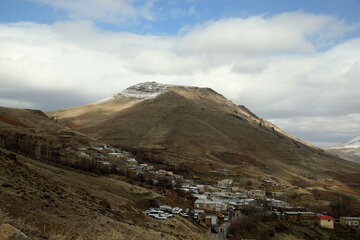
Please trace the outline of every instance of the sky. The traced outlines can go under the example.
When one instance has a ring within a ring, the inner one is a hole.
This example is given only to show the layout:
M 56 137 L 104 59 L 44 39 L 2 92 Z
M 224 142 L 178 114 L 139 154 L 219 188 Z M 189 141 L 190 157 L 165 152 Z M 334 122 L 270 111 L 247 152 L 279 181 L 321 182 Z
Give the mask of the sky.
M 244 105 L 260 117 L 269 120 L 289 133 L 321 147 L 330 147 L 360 135 L 360 13 L 360 0 L 270 0 L 87 0 L 0 0 L 0 106 L 39 109 L 46 111 L 78 106 L 111 96 L 134 84 L 149 81 L 170 84 L 210 87 L 239 105 Z

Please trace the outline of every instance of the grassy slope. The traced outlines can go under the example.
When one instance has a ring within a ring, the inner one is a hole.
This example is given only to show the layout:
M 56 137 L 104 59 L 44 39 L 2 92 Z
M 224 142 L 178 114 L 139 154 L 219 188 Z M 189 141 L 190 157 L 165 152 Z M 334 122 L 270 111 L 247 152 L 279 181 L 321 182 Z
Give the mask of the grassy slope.
M 0 211 L 8 214 L 7 221 L 18 227 L 33 239 L 46 239 L 59 235 L 57 239 L 158 239 L 162 236 L 168 239 L 202 239 L 202 234 L 199 229 L 182 218 L 178 217 L 160 222 L 144 215 L 141 210 L 149 206 L 157 194 L 151 191 L 111 178 L 97 176 L 77 171 L 54 167 L 19 155 L 16 162 L 6 157 L 7 151 L 1 148 L 2 154 L 0 158 Z M 23 220 L 19 222 L 15 220 L 19 218 Z
M 77 108 L 77 112 L 81 112 L 86 108 L 82 115 L 70 116 L 74 109 L 64 110 L 50 114 L 63 116 L 63 121 L 77 125 L 79 130 L 91 136 L 114 145 L 152 151 L 173 156 L 170 161 L 178 161 L 189 162 L 192 166 L 215 164 L 219 167 L 238 168 L 244 161 L 250 165 L 249 169 L 289 179 L 303 175 L 326 178 L 330 176 L 329 172 L 336 172 L 355 173 L 360 171 L 360 165 L 354 164 L 326 153 L 320 149 L 316 148 L 297 140 L 278 129 L 269 122 L 259 119 L 247 111 L 208 89 L 194 88 L 175 88 L 151 100 L 133 102 L 131 107 L 122 108 L 124 102 L 120 103 L 117 111 L 107 111 L 107 106 L 115 103 L 111 101 L 98 104 L 93 108 L 86 106 Z M 95 119 L 89 125 L 89 119 Z M 106 113 L 99 112 L 102 108 Z

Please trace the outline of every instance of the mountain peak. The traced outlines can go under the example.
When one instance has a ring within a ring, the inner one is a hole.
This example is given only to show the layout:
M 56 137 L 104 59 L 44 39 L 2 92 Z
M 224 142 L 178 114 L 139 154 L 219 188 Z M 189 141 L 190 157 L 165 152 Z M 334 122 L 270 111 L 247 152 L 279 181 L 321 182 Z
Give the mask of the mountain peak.
M 171 85 L 156 83 L 158 82 L 144 82 L 129 87 L 124 90 L 121 92 L 115 95 L 115 97 L 120 97 L 139 98 L 144 98 L 155 97 L 160 94 L 166 91 Z
M 357 137 L 356 137 L 336 147 L 333 148 L 360 148 L 360 136 L 359 136 Z

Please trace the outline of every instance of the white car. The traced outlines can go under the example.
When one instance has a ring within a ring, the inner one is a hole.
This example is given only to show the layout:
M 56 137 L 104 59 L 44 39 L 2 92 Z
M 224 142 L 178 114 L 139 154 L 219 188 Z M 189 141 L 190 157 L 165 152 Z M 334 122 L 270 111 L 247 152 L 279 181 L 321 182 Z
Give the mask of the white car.
M 161 207 L 160 205 L 160 210 L 164 211 L 165 212 L 172 212 L 172 210 L 173 210 L 171 206 L 163 205 Z
M 180 214 L 182 211 L 182 209 L 178 207 L 174 207 L 176 208 L 173 208 L 172 213 L 176 214 Z
M 168 218 L 174 217 L 173 216 L 173 214 L 167 213 L 165 213 L 163 214 L 162 215 Z
M 188 213 L 184 212 L 181 212 L 180 215 L 184 217 L 188 217 L 189 216 Z
M 164 215 L 160 214 L 154 216 L 155 219 L 164 220 L 165 220 L 169 218 Z
M 163 211 L 153 210 L 151 211 L 149 211 L 148 215 L 152 217 L 154 217 L 158 216 L 162 214 L 164 214 L 164 212 Z

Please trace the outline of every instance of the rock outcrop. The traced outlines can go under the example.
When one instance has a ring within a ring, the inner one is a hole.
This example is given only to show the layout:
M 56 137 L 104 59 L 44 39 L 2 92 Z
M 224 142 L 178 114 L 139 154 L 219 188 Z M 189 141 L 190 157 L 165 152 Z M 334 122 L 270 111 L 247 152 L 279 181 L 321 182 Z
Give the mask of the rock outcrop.
M 29 239 L 23 232 L 11 225 L 7 223 L 5 223 L 0 225 L 0 240 L 18 240 Z

